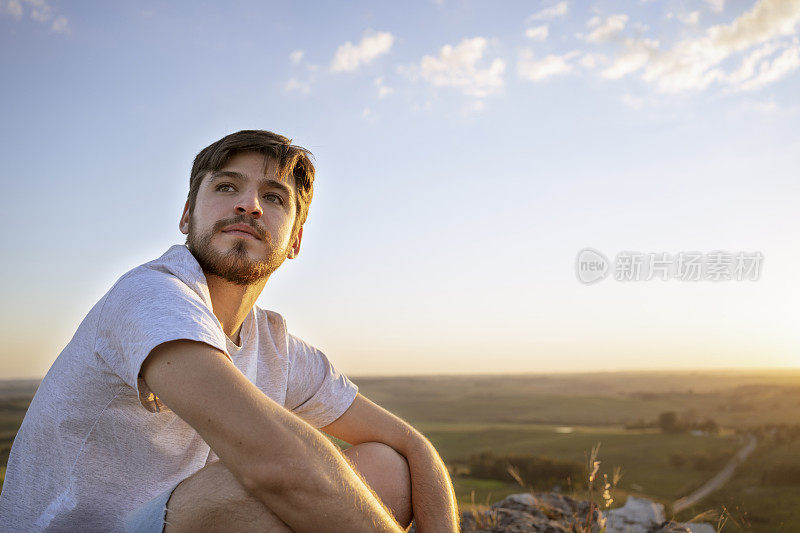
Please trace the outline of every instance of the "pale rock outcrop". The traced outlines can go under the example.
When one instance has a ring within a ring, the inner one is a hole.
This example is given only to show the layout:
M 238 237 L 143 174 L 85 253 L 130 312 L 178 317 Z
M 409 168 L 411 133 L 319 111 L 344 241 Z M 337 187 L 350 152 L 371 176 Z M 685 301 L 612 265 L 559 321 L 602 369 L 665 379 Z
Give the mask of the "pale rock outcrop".
M 664 505 L 646 499 L 629 496 L 624 507 L 607 511 L 594 510 L 590 517 L 590 503 L 556 493 L 521 493 L 511 495 L 482 512 L 462 511 L 461 516 L 461 532 L 466 533 L 521 533 L 530 532 L 553 533 L 572 533 L 580 527 L 585 531 L 600 532 L 605 525 L 607 533 L 715 533 L 715 529 L 709 524 L 679 523 L 665 520 Z M 416 532 L 413 525 L 409 532 Z

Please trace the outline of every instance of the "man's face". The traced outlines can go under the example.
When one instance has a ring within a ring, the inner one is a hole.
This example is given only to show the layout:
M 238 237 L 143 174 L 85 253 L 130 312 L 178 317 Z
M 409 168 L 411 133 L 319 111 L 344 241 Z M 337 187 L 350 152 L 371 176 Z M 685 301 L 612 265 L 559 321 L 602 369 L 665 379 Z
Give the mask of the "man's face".
M 295 257 L 299 251 L 303 228 L 292 242 L 291 234 L 296 215 L 296 196 L 294 178 L 290 175 L 285 182 L 278 178 L 276 162 L 257 152 L 242 152 L 234 155 L 223 168 L 204 176 L 198 191 L 193 213 L 189 215 L 187 202 L 180 224 L 181 231 L 188 236 L 187 245 L 205 272 L 239 285 L 249 285 L 264 280 L 281 265 L 287 257 Z

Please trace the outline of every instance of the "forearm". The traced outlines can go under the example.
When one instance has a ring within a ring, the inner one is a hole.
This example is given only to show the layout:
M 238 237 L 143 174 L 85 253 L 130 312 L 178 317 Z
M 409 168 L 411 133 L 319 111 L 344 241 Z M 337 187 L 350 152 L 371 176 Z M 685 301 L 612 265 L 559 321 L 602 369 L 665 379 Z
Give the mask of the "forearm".
M 309 424 L 268 397 L 242 374 L 224 353 L 204 343 L 185 340 L 165 342 L 152 351 L 142 367 L 141 374 L 152 391 L 181 418 L 195 429 L 249 494 L 259 500 L 295 531 L 403 531 L 389 513 L 345 461 L 334 444 Z
M 291 433 L 299 437 L 292 443 L 296 460 L 286 464 L 278 482 L 274 479 L 267 481 L 251 493 L 263 503 L 294 531 L 299 532 L 335 531 L 362 532 L 400 532 L 404 530 L 352 469 L 337 448 L 322 434 L 300 420 Z
M 444 532 L 450 533 L 459 531 L 459 517 L 455 494 L 446 466 L 431 443 L 423 437 L 416 438 L 405 454 L 409 467 L 411 479 L 412 508 L 417 531 L 421 533 Z

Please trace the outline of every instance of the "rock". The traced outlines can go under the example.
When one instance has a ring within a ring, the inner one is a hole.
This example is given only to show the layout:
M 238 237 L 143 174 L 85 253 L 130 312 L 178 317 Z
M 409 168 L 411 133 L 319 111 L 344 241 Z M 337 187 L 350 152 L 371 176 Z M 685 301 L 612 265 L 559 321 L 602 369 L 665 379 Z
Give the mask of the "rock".
M 589 517 L 590 503 L 557 493 L 522 493 L 511 495 L 482 512 L 461 511 L 461 533 L 520 533 L 529 532 L 552 533 L 571 533 L 581 528 L 588 533 L 600 532 L 606 526 L 606 533 L 716 533 L 710 524 L 678 523 L 665 520 L 663 505 L 646 499 L 629 496 L 624 507 L 604 513 L 596 509 Z M 413 523 L 410 532 L 416 533 Z
M 664 508 L 663 504 L 655 503 L 649 500 L 632 496 L 629 496 L 623 508 L 613 509 L 607 512 L 607 533 L 648 533 L 655 527 L 665 522 Z
M 714 529 L 710 524 L 678 523 L 665 520 L 664 505 L 646 499 L 630 496 L 623 507 L 607 511 L 607 528 L 606 533 L 715 533 Z

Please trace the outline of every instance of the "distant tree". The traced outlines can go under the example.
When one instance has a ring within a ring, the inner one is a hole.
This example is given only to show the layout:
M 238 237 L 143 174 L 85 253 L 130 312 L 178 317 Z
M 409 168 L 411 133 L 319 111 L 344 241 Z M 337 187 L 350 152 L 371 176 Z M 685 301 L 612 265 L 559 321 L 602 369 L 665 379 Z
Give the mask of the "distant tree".
M 509 472 L 509 465 L 515 469 L 526 484 L 542 490 L 550 490 L 553 485 L 562 484 L 568 479 L 581 479 L 583 472 L 583 465 L 573 462 L 557 460 L 551 458 L 512 454 L 500 456 L 496 456 L 490 451 L 484 451 L 478 454 L 470 456 L 467 461 L 471 477 L 487 479 L 495 479 L 510 482 L 515 481 Z
M 700 425 L 699 428 L 709 433 L 714 435 L 719 434 L 720 429 L 717 423 L 712 419 L 708 418 L 705 422 Z
M 658 425 L 663 432 L 668 433 L 680 432 L 683 428 L 679 422 L 677 413 L 673 411 L 669 411 L 660 413 L 658 419 Z

